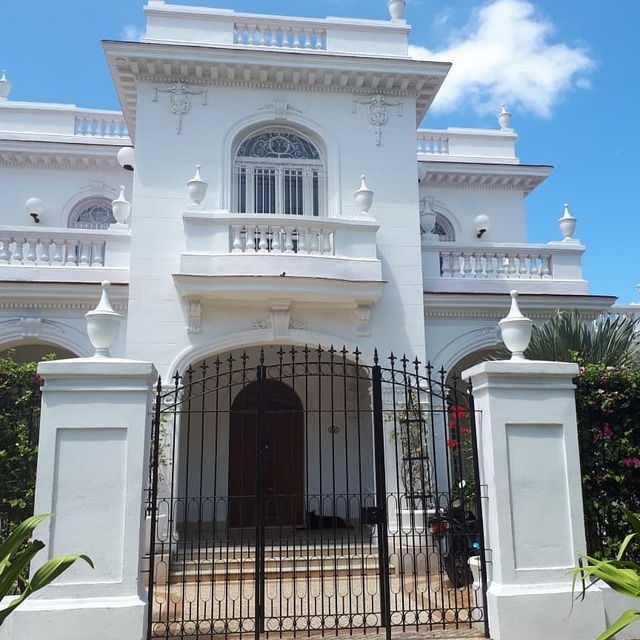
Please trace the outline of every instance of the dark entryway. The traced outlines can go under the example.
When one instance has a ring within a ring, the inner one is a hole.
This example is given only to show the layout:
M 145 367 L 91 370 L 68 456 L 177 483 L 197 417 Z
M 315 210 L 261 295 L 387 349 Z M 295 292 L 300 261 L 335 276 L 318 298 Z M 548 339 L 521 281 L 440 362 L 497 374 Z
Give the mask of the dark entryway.
M 292 388 L 278 381 L 270 380 L 261 385 L 255 382 L 241 391 L 234 401 L 231 411 L 229 457 L 229 527 L 250 527 L 256 524 L 256 493 L 263 495 L 263 511 L 265 526 L 294 526 L 304 524 L 304 416 L 300 399 Z M 263 422 L 262 441 L 259 441 L 258 420 Z M 261 461 L 263 468 L 262 479 L 255 473 Z M 257 486 L 257 481 L 263 482 L 263 487 Z

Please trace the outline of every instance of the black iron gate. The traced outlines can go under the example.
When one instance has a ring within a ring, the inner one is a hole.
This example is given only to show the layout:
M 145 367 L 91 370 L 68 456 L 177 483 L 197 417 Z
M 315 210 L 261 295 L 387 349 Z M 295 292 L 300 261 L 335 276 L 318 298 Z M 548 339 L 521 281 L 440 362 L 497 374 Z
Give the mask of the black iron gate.
M 446 387 L 444 370 L 434 376 L 430 367 L 391 356 L 383 367 L 376 354 L 372 365 L 364 363 L 359 352 L 287 347 L 269 347 L 210 359 L 174 378 L 169 388 L 158 382 L 154 419 L 148 509 L 149 541 L 148 559 L 149 603 L 148 638 L 238 636 L 303 636 L 348 633 L 385 633 L 389 639 L 393 627 L 402 631 L 468 629 L 489 636 L 485 608 L 486 579 L 473 400 L 469 388 Z M 467 560 L 479 567 L 475 582 Z

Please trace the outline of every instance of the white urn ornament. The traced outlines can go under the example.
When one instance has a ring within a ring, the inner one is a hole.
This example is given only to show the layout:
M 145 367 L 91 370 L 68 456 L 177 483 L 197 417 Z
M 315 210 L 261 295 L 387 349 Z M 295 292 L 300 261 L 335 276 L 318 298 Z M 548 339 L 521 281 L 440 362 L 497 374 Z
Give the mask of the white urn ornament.
M 527 348 L 530 342 L 533 323 L 531 319 L 525 317 L 520 311 L 517 300 L 518 294 L 517 290 L 513 290 L 509 293 L 512 299 L 509 314 L 499 322 L 499 327 L 502 335 L 502 339 L 508 350 L 512 353 L 511 360 L 516 361 L 525 360 L 524 352 Z
M 434 232 L 437 220 L 437 214 L 432 210 L 430 202 L 425 198 L 421 203 L 422 207 L 420 213 L 420 225 L 422 236 L 422 241 L 426 243 L 431 243 L 439 240 L 438 236 Z
M 501 110 L 497 117 L 501 130 L 506 131 L 510 131 L 511 114 L 507 109 L 505 104 L 501 104 Z
M 7 100 L 8 97 L 11 90 L 12 83 L 6 78 L 6 72 L 4 69 L 0 78 L 0 100 Z
M 563 237 L 563 242 L 574 242 L 576 241 L 572 238 L 576 228 L 577 219 L 570 214 L 569 209 L 569 205 L 565 202 L 563 216 L 558 220 L 558 224 Z
M 113 310 L 109 297 L 109 293 L 110 284 L 107 280 L 102 283 L 102 294 L 98 305 L 94 310 L 90 311 L 85 314 L 88 336 L 95 350 L 95 357 L 110 357 L 110 350 L 118 336 L 123 316 Z
M 121 185 L 118 197 L 111 202 L 113 215 L 118 226 L 127 226 L 127 222 L 129 218 L 131 210 L 131 203 L 125 199 L 125 186 Z
M 206 195 L 209 184 L 203 180 L 200 172 L 201 166 L 199 163 L 196 167 L 196 172 L 193 178 L 187 182 L 188 189 L 188 193 L 194 207 L 200 207 Z
M 390 15 L 393 20 L 400 20 L 404 18 L 404 14 L 406 6 L 406 0 L 388 0 L 387 4 Z
M 361 183 L 359 189 L 354 192 L 354 196 L 359 216 L 370 216 L 369 212 L 372 205 L 374 192 L 368 188 L 365 182 L 365 175 L 361 175 Z

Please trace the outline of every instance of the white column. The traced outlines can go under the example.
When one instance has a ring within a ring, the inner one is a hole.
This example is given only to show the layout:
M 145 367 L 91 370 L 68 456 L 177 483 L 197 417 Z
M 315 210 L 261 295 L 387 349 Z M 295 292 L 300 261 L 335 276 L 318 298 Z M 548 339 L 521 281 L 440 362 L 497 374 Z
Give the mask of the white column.
M 487 600 L 491 637 L 495 640 L 581 640 L 594 637 L 606 628 L 602 592 L 597 588 L 589 589 L 585 602 L 577 603 L 571 614 L 572 578 L 567 572 L 575 565 L 579 553 L 586 552 L 573 378 L 578 372 L 577 364 L 524 361 L 483 362 L 463 373 L 463 377 L 472 379 L 478 417 L 481 482 L 486 486 L 487 498 L 484 502 L 486 546 L 489 550 L 489 584 Z
M 35 536 L 45 542 L 46 547 L 32 564 L 32 571 L 50 556 L 69 553 L 86 553 L 94 561 L 95 570 L 80 561 L 49 586 L 34 595 L 12 614 L 11 640 L 140 640 L 145 637 L 146 596 L 141 579 L 141 565 L 144 510 L 143 493 L 147 479 L 152 385 L 156 378 L 156 370 L 151 363 L 96 357 L 40 363 L 39 372 L 44 380 L 35 505 L 35 512 L 56 514 L 36 530 Z

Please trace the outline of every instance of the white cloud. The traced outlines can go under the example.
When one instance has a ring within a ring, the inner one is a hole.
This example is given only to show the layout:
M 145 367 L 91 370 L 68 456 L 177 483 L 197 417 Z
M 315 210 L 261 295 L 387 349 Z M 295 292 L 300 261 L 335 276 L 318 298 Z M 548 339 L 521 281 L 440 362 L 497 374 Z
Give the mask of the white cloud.
M 528 0 L 491 0 L 477 10 L 470 23 L 450 37 L 446 46 L 438 51 L 431 51 L 424 47 L 411 45 L 410 53 L 414 58 L 452 62 L 453 66 L 433 105 L 434 112 L 450 112 L 469 105 L 479 114 L 495 113 L 501 103 L 506 103 L 509 108 L 532 112 L 544 118 L 549 118 L 556 103 L 574 88 L 584 88 L 589 86 L 588 74 L 596 66 L 586 47 L 562 43 L 552 43 L 555 26 L 537 13 L 533 4 Z
M 143 30 L 134 25 L 126 25 L 122 31 L 122 38 L 127 41 L 140 41 L 144 35 Z

